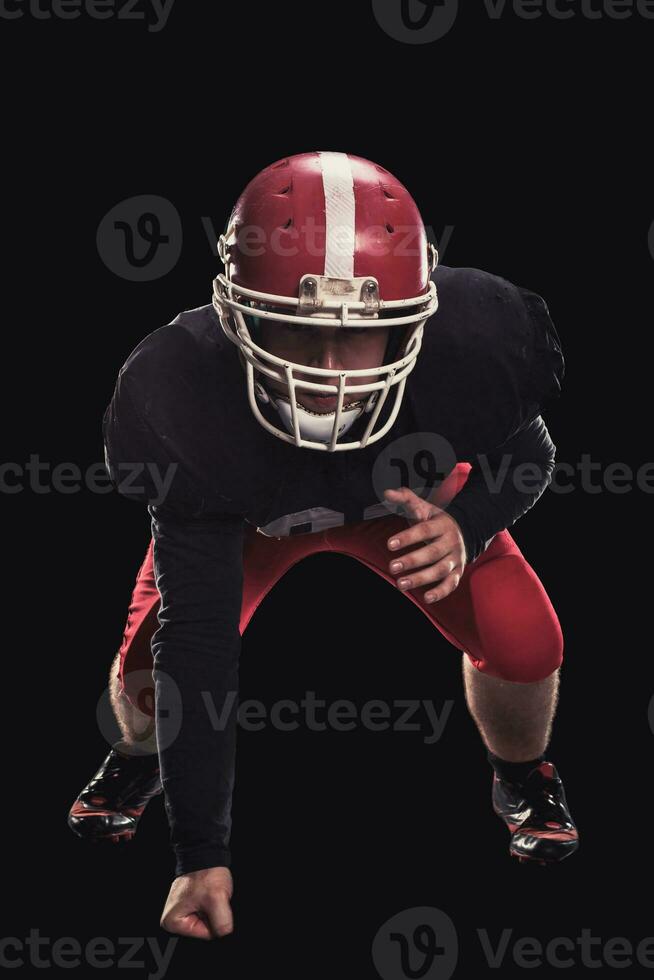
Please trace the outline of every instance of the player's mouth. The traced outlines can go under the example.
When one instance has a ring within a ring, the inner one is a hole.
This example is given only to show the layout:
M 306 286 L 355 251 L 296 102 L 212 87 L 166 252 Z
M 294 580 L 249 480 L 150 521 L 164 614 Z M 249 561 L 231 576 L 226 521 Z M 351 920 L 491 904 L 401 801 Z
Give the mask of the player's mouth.
M 297 389 L 296 394 L 297 404 L 310 414 L 317 415 L 334 414 L 339 400 L 336 395 L 318 393 L 310 394 L 308 390 Z M 344 397 L 343 411 L 356 408 L 363 404 L 363 399 L 357 399 L 350 395 Z M 276 397 L 280 397 L 285 401 L 289 401 L 288 389 L 281 390 L 281 386 L 273 382 L 271 387 Z
M 333 413 L 336 409 L 338 402 L 338 396 L 316 394 L 312 395 L 303 393 L 296 396 L 298 403 L 304 408 L 314 414 L 324 414 Z M 349 402 L 344 400 L 343 406 L 343 410 L 347 409 L 353 406 L 356 402 Z

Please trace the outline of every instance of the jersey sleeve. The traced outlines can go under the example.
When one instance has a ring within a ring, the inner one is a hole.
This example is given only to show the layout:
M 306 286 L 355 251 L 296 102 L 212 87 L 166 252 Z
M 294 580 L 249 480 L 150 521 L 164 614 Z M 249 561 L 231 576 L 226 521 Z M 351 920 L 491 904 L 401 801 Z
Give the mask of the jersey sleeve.
M 505 282 L 511 301 L 505 305 L 515 321 L 520 321 L 527 328 L 522 332 L 527 356 L 522 369 L 515 373 L 519 395 L 518 410 L 507 438 L 497 446 L 489 446 L 487 451 L 473 456 L 471 470 L 465 485 L 446 509 L 459 523 L 464 540 L 469 564 L 483 553 L 499 531 L 509 528 L 533 507 L 552 480 L 556 454 L 556 449 L 541 414 L 560 395 L 565 374 L 565 363 L 560 340 L 544 298 L 531 291 Z M 526 481 L 518 475 L 525 466 L 530 467 L 531 481 Z
M 545 300 L 537 294 L 521 287 L 516 287 L 519 296 L 527 316 L 531 331 L 531 345 L 529 366 L 524 379 L 524 420 L 531 418 L 543 411 L 560 396 L 565 375 L 565 361 L 559 336 L 552 320 Z
M 239 629 L 243 575 L 242 556 L 244 521 L 234 515 L 208 520 L 183 520 L 163 506 L 150 506 L 155 578 L 161 597 L 159 628 L 152 637 L 157 735 L 161 776 L 172 846 L 175 856 L 175 876 L 210 867 L 230 866 L 231 805 L 234 780 L 238 694 Z
M 230 865 L 231 802 L 234 776 L 242 574 L 243 514 L 223 511 L 223 497 L 210 493 L 212 469 L 219 466 L 221 455 L 211 458 L 197 439 L 201 431 L 210 445 L 218 444 L 217 427 L 201 413 L 207 399 L 195 356 L 184 334 L 167 327 L 144 338 L 119 372 L 113 395 L 103 417 L 104 458 L 112 483 L 121 495 L 146 505 L 151 522 L 155 579 L 161 598 L 158 614 L 159 627 L 151 639 L 154 670 L 156 727 L 161 777 L 177 876 L 205 868 Z
M 559 338 L 544 300 L 534 292 L 522 288 L 499 276 L 475 268 L 443 268 L 433 272 L 439 298 L 439 308 L 425 327 L 422 346 L 407 385 L 407 395 L 418 427 L 422 431 L 439 433 L 450 445 L 459 461 L 472 461 L 477 454 L 489 452 L 501 446 L 531 420 L 547 408 L 560 392 L 564 374 L 564 362 Z
M 566 368 L 560 340 L 543 297 L 493 274 L 473 269 L 436 269 L 441 305 L 426 333 L 426 340 L 408 389 L 421 430 L 440 433 L 450 445 L 457 460 L 472 464 L 466 483 L 446 509 L 460 524 L 469 563 L 484 551 L 496 533 L 511 526 L 535 504 L 552 479 L 556 449 L 541 415 L 561 393 Z M 527 467 L 533 475 L 530 482 L 520 477 Z
M 131 394 L 132 383 L 129 374 L 124 370 L 119 373 L 112 398 L 104 413 L 102 424 L 105 466 L 112 484 L 121 496 L 145 505 L 163 505 L 167 499 L 170 507 L 175 506 L 180 513 L 184 512 L 184 490 L 180 476 L 179 464 L 167 450 L 159 435 L 137 409 L 138 394 Z
M 539 415 L 520 428 L 504 445 L 487 454 L 480 455 L 473 463 L 464 486 L 445 509 L 458 523 L 464 540 L 468 565 L 484 552 L 498 532 L 510 527 L 533 507 L 552 480 L 556 453 L 556 447 L 541 416 Z
M 240 512 L 239 503 L 221 494 L 224 469 L 224 437 L 215 413 L 208 410 L 211 398 L 201 360 L 192 342 L 183 330 L 173 325 L 168 325 L 153 332 L 143 339 L 119 371 L 111 400 L 105 411 L 102 423 L 105 463 L 111 483 L 121 496 L 145 505 L 166 506 L 167 511 L 190 520 Z

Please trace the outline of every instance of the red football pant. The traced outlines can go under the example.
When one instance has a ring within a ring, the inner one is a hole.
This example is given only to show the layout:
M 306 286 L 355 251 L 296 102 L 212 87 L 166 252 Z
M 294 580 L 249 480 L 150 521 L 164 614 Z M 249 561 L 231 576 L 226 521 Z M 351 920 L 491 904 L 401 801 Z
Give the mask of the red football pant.
M 563 638 L 559 620 L 544 587 L 507 530 L 497 533 L 486 551 L 466 567 L 457 588 L 445 598 L 429 605 L 422 600 L 428 585 L 403 594 L 419 608 L 454 646 L 467 654 L 473 665 L 484 674 L 514 682 L 531 683 L 547 677 L 563 663 Z M 285 572 L 304 557 L 323 551 L 332 551 L 356 558 L 397 588 L 397 578 L 387 570 L 394 555 L 386 546 L 391 535 L 410 526 L 405 518 L 392 514 L 386 517 L 339 526 L 319 532 L 279 538 L 265 536 L 246 523 L 243 556 L 244 577 L 240 629 L 242 635 L 259 604 Z M 153 570 L 153 543 L 151 539 L 136 580 L 120 651 L 120 684 L 130 701 L 152 717 L 152 686 L 148 684 L 150 698 L 144 698 L 143 673 L 130 685 L 130 673 L 153 670 L 151 638 L 159 626 L 157 617 L 160 601 Z M 462 463 L 448 476 L 432 499 L 438 506 L 446 506 L 466 482 L 471 465 Z

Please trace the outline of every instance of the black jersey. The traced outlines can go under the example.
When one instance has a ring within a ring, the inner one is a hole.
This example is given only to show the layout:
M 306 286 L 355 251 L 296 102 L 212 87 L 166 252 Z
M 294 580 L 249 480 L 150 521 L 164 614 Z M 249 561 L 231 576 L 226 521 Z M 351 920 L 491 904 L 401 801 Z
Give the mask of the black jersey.
M 407 381 L 400 412 L 389 433 L 366 448 L 332 453 L 294 446 L 265 431 L 250 410 L 239 352 L 223 333 L 212 305 L 189 310 L 144 337 L 122 366 L 103 423 L 106 465 L 118 492 L 147 506 L 151 518 L 157 585 L 161 594 L 160 625 L 152 640 L 158 706 L 171 696 L 182 708 L 183 725 L 174 738 L 166 739 L 165 721 L 157 721 L 161 768 L 177 874 L 231 862 L 228 848 L 235 737 L 235 709 L 219 730 L 201 692 L 212 691 L 219 711 L 227 691 L 237 691 L 244 522 L 275 536 L 312 532 L 334 524 L 352 523 L 390 513 L 379 488 L 379 465 L 405 439 L 436 436 L 443 453 L 438 479 L 443 479 L 457 461 L 473 465 L 467 483 L 446 509 L 461 526 L 469 563 L 483 551 L 496 532 L 511 525 L 534 504 L 550 481 L 556 452 L 540 413 L 560 392 L 565 365 L 559 339 L 542 297 L 480 270 L 439 267 L 432 274 L 439 293 L 439 309 L 425 326 L 422 348 Z M 499 490 L 490 490 L 481 462 L 495 469 L 506 452 L 512 467 L 529 461 L 541 474 L 527 492 L 505 476 Z M 384 468 L 385 487 L 406 485 L 407 468 Z M 366 418 L 357 420 L 347 436 L 355 439 Z
M 407 383 L 399 416 L 386 436 L 364 449 L 331 453 L 294 446 L 267 432 L 251 413 L 237 347 L 224 336 L 212 305 L 182 312 L 172 322 L 149 333 L 130 354 L 119 373 L 112 401 L 106 410 L 103 426 L 107 465 L 114 481 L 124 495 L 148 504 L 162 505 L 179 516 L 199 519 L 235 513 L 262 529 L 283 517 L 315 508 L 345 511 L 347 521 L 364 519 L 366 509 L 381 502 L 370 477 L 377 457 L 402 436 L 413 432 L 436 433 L 451 450 L 451 460 L 470 461 L 499 447 L 538 414 L 548 399 L 558 394 L 563 374 L 563 359 L 558 337 L 542 298 L 497 277 L 474 269 L 452 269 L 440 266 L 434 273 L 441 307 L 426 325 L 422 348 Z

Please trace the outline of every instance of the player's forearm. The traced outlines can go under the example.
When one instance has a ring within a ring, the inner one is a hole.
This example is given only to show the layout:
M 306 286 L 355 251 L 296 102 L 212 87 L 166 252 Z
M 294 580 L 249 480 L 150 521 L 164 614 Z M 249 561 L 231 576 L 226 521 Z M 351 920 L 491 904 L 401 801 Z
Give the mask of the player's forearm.
M 496 533 L 510 527 L 535 504 L 551 481 L 555 460 L 556 448 L 541 417 L 537 416 L 528 426 L 493 453 L 484 454 L 473 466 L 465 485 L 445 509 L 460 525 L 464 539 L 469 563 L 475 560 L 485 549 Z
M 231 804 L 234 781 L 240 640 L 239 622 L 242 593 L 242 531 L 234 524 L 189 526 L 153 517 L 154 559 L 157 585 L 161 594 L 160 625 L 152 640 L 160 770 L 170 828 L 170 839 L 176 858 L 175 875 L 222 865 L 230 867 Z
M 231 644 L 222 643 L 220 655 L 213 664 L 206 662 L 207 652 L 195 643 L 191 635 L 180 632 L 171 633 L 164 626 L 161 636 L 153 640 L 153 655 L 155 671 L 157 726 L 161 775 L 170 830 L 170 841 L 175 854 L 175 875 L 216 866 L 230 866 L 231 803 L 234 779 L 235 749 L 235 714 L 237 706 L 237 653 Z

